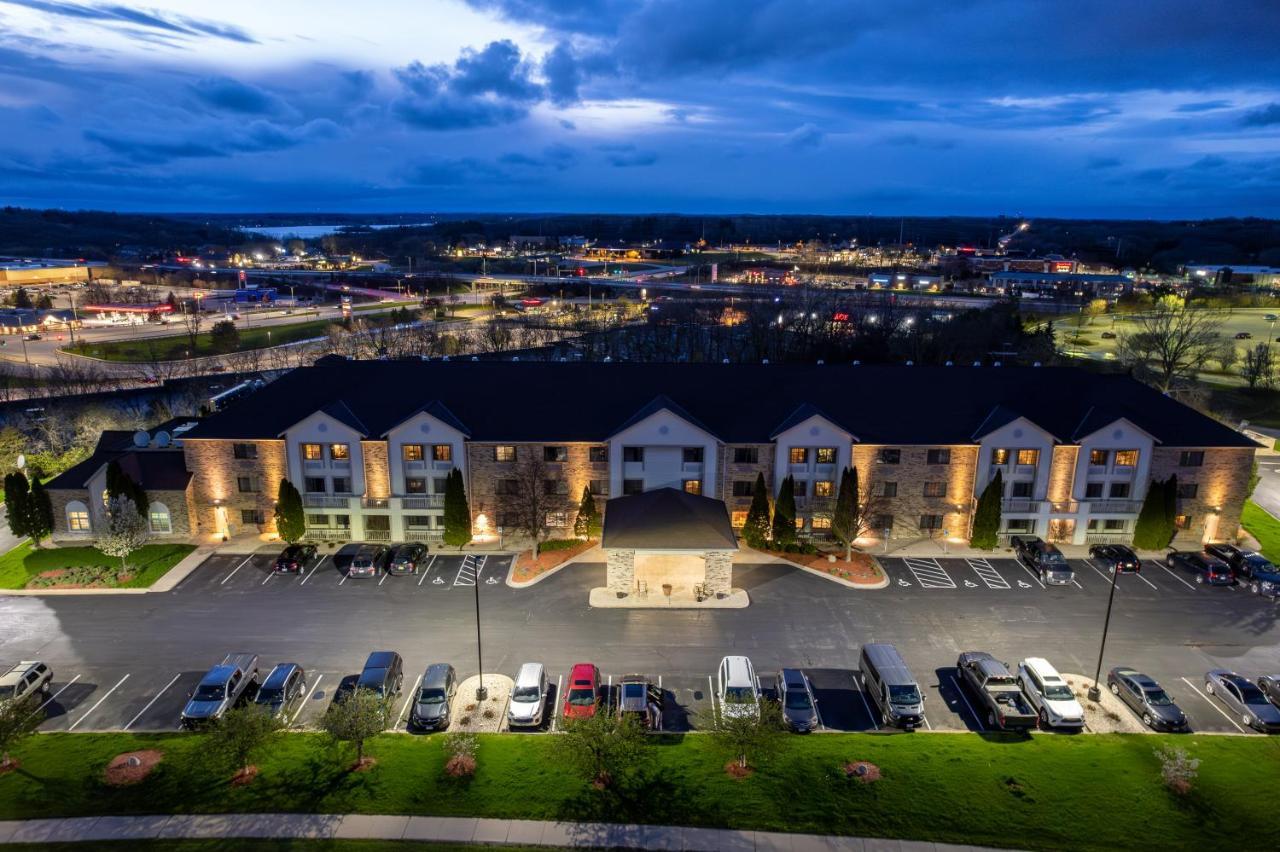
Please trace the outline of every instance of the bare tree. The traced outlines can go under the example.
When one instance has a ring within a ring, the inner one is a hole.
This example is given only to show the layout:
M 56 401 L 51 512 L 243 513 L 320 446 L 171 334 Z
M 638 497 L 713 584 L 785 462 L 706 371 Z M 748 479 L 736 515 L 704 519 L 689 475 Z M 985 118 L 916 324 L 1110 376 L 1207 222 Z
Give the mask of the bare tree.
M 1213 311 L 1188 309 L 1178 297 L 1166 297 L 1158 300 L 1150 311 L 1134 316 L 1136 330 L 1120 337 L 1118 350 L 1123 360 L 1151 371 L 1158 386 L 1166 392 L 1177 378 L 1192 378 L 1214 354 L 1220 343 L 1219 332 L 1222 323 L 1220 315 Z
M 1267 343 L 1259 343 L 1250 349 L 1246 350 L 1240 373 L 1250 388 L 1264 387 L 1268 388 L 1273 385 L 1275 377 L 1275 366 L 1271 348 Z
M 199 305 L 199 300 L 194 300 L 189 309 L 185 309 L 181 315 L 181 323 L 188 336 L 189 344 L 189 355 L 195 353 L 197 349 L 199 336 L 203 322 L 203 317 Z
M 559 494 L 559 480 L 552 478 L 544 456 L 545 448 L 538 446 L 522 446 L 516 451 L 522 455 L 517 462 L 511 478 L 501 480 L 499 498 L 503 513 L 517 528 L 531 539 L 535 559 L 548 530 L 547 517 L 549 513 L 569 510 L 568 494 Z

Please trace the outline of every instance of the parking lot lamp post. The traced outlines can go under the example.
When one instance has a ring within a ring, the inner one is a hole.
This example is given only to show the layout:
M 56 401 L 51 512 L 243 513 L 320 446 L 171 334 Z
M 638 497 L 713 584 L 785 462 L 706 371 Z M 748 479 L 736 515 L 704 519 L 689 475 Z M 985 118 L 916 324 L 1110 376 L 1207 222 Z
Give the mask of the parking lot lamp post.
M 1103 658 L 1116 587 L 1120 572 L 1117 565 L 1112 568 L 1111 584 L 1099 651 L 1099 655 L 1093 685 L 1088 691 L 1088 699 L 1097 703 L 1100 699 L 1101 691 L 1098 684 Z
M 484 701 L 487 697 L 487 691 L 484 686 L 483 679 L 483 665 L 481 637 L 479 590 L 480 582 L 479 573 L 476 571 L 474 585 L 476 622 L 477 650 L 479 677 L 479 684 L 476 690 L 476 701 Z

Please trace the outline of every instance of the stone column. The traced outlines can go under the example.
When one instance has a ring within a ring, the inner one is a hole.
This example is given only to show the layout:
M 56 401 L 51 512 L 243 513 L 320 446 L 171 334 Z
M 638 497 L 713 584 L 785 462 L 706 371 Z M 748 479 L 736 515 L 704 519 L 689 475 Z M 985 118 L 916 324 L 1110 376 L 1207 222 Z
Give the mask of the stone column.
M 631 550 L 611 549 L 606 551 L 607 573 L 607 587 L 611 592 L 629 593 L 633 591 L 635 584 L 635 552 Z
M 731 589 L 733 551 L 708 551 L 704 558 L 704 583 L 708 594 L 728 594 Z

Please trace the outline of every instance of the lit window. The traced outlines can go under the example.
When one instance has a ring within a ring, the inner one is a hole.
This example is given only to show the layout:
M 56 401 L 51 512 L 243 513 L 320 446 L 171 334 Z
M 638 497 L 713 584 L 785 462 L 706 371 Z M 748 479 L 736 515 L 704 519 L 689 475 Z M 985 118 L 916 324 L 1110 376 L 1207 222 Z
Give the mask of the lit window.
M 516 459 L 516 450 L 515 446 L 509 445 L 499 445 L 494 447 L 494 457 L 496 462 L 514 462 Z
M 1017 458 L 1016 463 L 1021 466 L 1023 465 L 1032 466 L 1038 464 L 1039 451 L 1034 449 L 1021 449 L 1017 451 Z
M 1115 465 L 1122 466 L 1133 467 L 1137 465 L 1139 452 L 1134 448 L 1129 450 L 1118 450 L 1115 454 Z
M 701 480 L 695 479 L 683 480 L 683 488 L 686 493 L 698 495 L 702 494 L 702 484 Z
M 90 531 L 90 517 L 87 508 L 83 503 L 77 502 L 68 504 L 66 512 L 67 522 L 69 530 L 75 532 L 86 532 Z
M 819 480 L 814 482 L 814 497 L 829 497 L 833 496 L 834 490 L 834 483 L 829 480 Z
M 316 443 L 303 443 L 301 448 L 303 459 L 307 461 L 318 461 L 322 460 L 322 448 L 320 444 Z
M 1184 530 L 1189 529 L 1191 525 L 1191 515 L 1182 514 L 1175 517 L 1175 526 L 1177 529 Z
M 789 452 L 790 464 L 806 464 L 808 460 L 808 448 L 791 448 Z
M 1010 450 L 1003 448 L 997 448 L 992 451 L 992 465 L 1004 465 L 1008 464 L 1010 455 Z
M 545 521 L 545 525 L 550 528 L 562 528 L 567 526 L 567 515 L 564 511 L 546 512 Z
M 744 527 L 749 513 L 746 511 L 735 511 L 731 513 L 731 523 L 733 527 L 738 528 Z
M 817 464 L 834 464 L 836 461 L 837 448 L 832 447 L 817 448 Z
M 420 444 L 404 444 L 402 447 L 402 460 L 412 462 L 420 462 L 424 460 L 424 447 Z
M 831 528 L 831 520 L 829 517 L 821 516 L 814 516 L 811 521 L 811 525 L 813 529 L 822 529 L 826 530 Z
M 933 498 L 945 497 L 946 493 L 946 482 L 926 482 L 924 485 L 923 496 Z
M 437 462 L 448 462 L 452 461 L 452 445 L 448 444 L 438 444 L 433 446 L 432 450 L 433 456 L 433 460 Z
M 151 505 L 149 509 L 149 521 L 151 532 L 157 534 L 167 534 L 171 533 L 171 522 L 169 510 L 162 504 L 157 503 Z
M 336 443 L 330 445 L 330 458 L 335 461 L 349 461 L 350 457 L 350 452 L 349 445 L 344 443 Z
M 1089 464 L 1093 466 L 1106 466 L 1108 459 L 1108 451 L 1104 449 L 1092 449 L 1089 454 Z

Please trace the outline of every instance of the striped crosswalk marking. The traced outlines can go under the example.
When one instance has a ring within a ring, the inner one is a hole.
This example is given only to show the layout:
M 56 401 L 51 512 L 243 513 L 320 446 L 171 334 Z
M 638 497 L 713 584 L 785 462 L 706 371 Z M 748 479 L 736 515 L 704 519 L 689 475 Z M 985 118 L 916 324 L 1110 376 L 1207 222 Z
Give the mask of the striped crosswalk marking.
M 904 561 L 915 578 L 923 588 L 956 588 L 956 583 L 935 558 L 904 557 Z
M 1011 589 L 1010 585 L 986 558 L 967 558 L 966 561 L 982 581 L 991 589 Z

